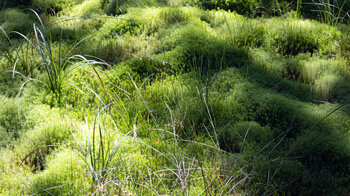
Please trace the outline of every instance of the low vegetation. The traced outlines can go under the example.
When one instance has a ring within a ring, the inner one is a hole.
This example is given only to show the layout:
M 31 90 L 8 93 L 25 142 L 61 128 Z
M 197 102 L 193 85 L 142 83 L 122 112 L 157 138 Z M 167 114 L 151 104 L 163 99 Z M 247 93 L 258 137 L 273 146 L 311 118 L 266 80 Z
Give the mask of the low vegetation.
M 350 119 L 349 14 L 350 2 L 338 0 L 299 1 L 231 0 L 224 1 L 176 0 L 143 0 L 129 1 L 110 0 L 0 1 L 0 136 L 0 195 L 230 195 L 350 195 Z

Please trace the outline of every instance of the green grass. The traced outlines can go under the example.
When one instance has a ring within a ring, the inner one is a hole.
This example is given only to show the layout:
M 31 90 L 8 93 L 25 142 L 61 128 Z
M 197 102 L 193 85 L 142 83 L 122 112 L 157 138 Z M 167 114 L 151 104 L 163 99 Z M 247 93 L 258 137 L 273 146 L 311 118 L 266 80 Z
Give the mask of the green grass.
M 307 19 L 307 4 L 302 0 L 289 5 L 287 1 L 229 1 L 225 2 L 179 1 L 94 1 L 90 0 L 64 1 L 46 1 L 34 0 L 30 6 L 38 11 L 32 14 L 21 7 L 4 8 L 0 13 L 6 20 L 1 21 L 0 80 L 0 195 L 87 195 L 276 195 L 347 195 L 350 191 L 348 185 L 350 181 L 348 164 L 350 160 L 349 132 L 350 118 L 348 102 L 350 98 L 348 51 L 348 25 Z M 15 24 L 14 18 L 28 15 L 37 16 L 37 24 L 31 19 Z

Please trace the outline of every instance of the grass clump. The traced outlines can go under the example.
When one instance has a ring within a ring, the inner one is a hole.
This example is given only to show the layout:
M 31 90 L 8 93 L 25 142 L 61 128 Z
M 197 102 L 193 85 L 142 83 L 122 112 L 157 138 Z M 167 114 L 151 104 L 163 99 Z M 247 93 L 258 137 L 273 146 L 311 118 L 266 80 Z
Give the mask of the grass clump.
M 348 164 L 346 164 L 349 160 L 349 147 L 347 139 L 341 139 L 338 135 L 334 135 L 334 133 L 316 131 L 310 130 L 306 130 L 302 137 L 299 137 L 293 145 L 292 144 L 291 154 L 295 156 L 301 156 L 300 160 L 309 170 L 305 176 L 309 180 L 303 183 L 310 184 L 322 184 L 323 187 L 316 186 L 312 189 L 312 193 L 329 194 L 333 193 L 341 195 L 348 193 L 349 189 L 345 184 L 349 181 L 349 177 L 347 174 L 349 170 Z M 308 194 L 311 190 L 307 189 L 304 192 Z
M 46 167 L 48 168 L 33 177 L 31 186 L 29 188 L 29 193 L 33 194 L 44 195 L 59 195 L 63 193 L 68 194 L 86 194 L 91 188 L 88 182 L 87 175 L 84 171 L 84 163 L 82 159 L 74 152 L 70 150 L 64 149 L 59 152 L 55 152 L 53 155 L 46 158 Z
M 32 82 L 41 87 L 49 91 L 53 97 L 51 105 L 56 101 L 59 105 L 61 102 L 61 95 L 62 87 L 65 83 L 67 79 L 69 73 L 78 67 L 85 65 L 100 64 L 104 64 L 96 61 L 91 61 L 80 55 L 69 56 L 71 51 L 75 46 L 71 49 L 65 53 L 63 53 L 63 49 L 61 47 L 61 43 L 58 43 L 57 52 L 53 42 L 49 38 L 48 32 L 42 21 L 40 17 L 36 12 L 32 10 L 39 20 L 42 29 L 38 28 L 34 23 L 34 36 L 33 41 L 21 33 L 17 32 L 17 34 L 24 38 L 25 42 L 26 40 L 40 56 L 45 72 L 43 79 L 34 79 L 24 75 L 16 70 L 16 66 L 14 64 L 13 75 L 17 74 L 25 78 L 26 80 L 21 87 L 20 92 L 27 82 Z M 70 66 L 75 61 L 80 61 L 80 63 Z
M 162 9 L 159 13 L 159 16 L 157 16 L 167 24 L 179 23 L 186 20 L 188 18 L 187 14 L 180 9 L 178 8 L 164 8 L 166 9 Z
M 296 55 L 300 53 L 304 53 L 308 52 L 312 53 L 318 50 L 318 45 L 312 34 L 305 32 L 298 31 L 298 30 L 294 31 L 291 29 L 286 31 L 286 32 L 281 34 L 281 37 L 276 38 L 275 46 L 277 46 L 279 54 L 280 53 L 286 55 Z
M 142 34 L 145 30 L 145 26 L 141 21 L 137 20 L 135 21 L 134 17 L 129 19 L 115 21 L 115 23 L 111 26 L 110 27 L 111 34 L 114 36 L 120 36 L 125 34 L 132 35 L 137 35 Z
M 226 128 L 223 132 L 220 137 L 221 148 L 233 153 L 241 153 L 245 150 L 246 151 L 251 151 L 255 153 L 267 144 L 273 139 L 271 130 L 267 127 L 261 127 L 258 123 L 254 122 L 239 122 L 233 126 Z
M 25 119 L 25 112 L 26 110 L 22 107 L 20 107 L 20 103 L 22 103 L 22 101 L 18 100 L 17 101 L 13 99 L 4 99 L 4 101 L 7 100 L 5 105 L 3 105 L 0 109 L 0 126 L 1 136 L 0 145 L 1 147 L 5 147 L 7 145 L 11 145 L 11 144 L 14 140 L 18 139 L 25 126 L 23 122 Z
M 24 194 L 28 194 L 28 184 L 30 183 L 28 180 L 32 175 L 28 168 L 29 167 L 18 167 L 17 162 L 19 161 L 18 157 L 16 157 L 14 152 L 12 151 L 14 150 L 6 149 L 2 148 L 0 151 L 1 160 L 0 161 L 0 171 L 2 175 L 0 177 L 0 193 L 3 195 Z
M 231 44 L 240 47 L 259 47 L 263 46 L 266 38 L 267 31 L 266 27 L 261 20 L 245 18 L 238 15 L 230 14 L 225 14 L 221 20 L 221 22 L 218 21 L 218 16 L 214 16 L 214 19 L 211 19 L 211 22 L 208 23 L 213 25 L 213 28 L 217 26 L 221 36 L 222 36 Z
M 300 53 L 314 53 L 316 52 L 320 54 L 331 54 L 335 51 L 334 44 L 339 34 L 335 29 L 322 25 L 318 25 L 314 24 L 309 21 L 290 21 L 290 23 L 285 23 L 280 25 L 281 28 L 275 31 L 274 30 L 270 32 L 270 39 L 267 40 L 269 45 L 271 45 L 276 48 L 278 53 L 285 55 L 296 55 Z
M 310 0 L 305 0 L 303 1 L 302 2 L 302 8 L 301 12 L 305 17 L 310 18 L 317 19 L 322 22 L 328 24 L 332 26 L 336 26 L 341 23 L 345 22 L 345 23 L 349 20 L 348 11 L 350 7 L 350 2 L 346 0 L 316 0 L 312 1 Z
M 62 123 L 64 122 L 58 122 L 54 123 L 42 123 L 38 126 L 37 124 L 33 129 L 28 131 L 22 135 L 22 138 L 26 138 L 20 142 L 20 148 L 24 156 L 22 160 L 22 164 L 26 164 L 34 169 L 31 170 L 35 172 L 37 171 L 44 170 L 46 166 L 46 157 L 58 147 L 64 145 L 71 136 L 71 127 L 67 124 Z
M 259 47 L 263 45 L 264 43 L 264 37 L 266 32 L 267 32 L 265 27 L 261 25 L 254 25 L 254 24 L 250 26 L 245 26 L 240 29 L 238 27 L 239 31 L 236 36 L 235 34 L 233 40 L 234 45 L 236 45 L 240 47 L 246 46 L 251 47 Z
M 16 33 L 25 40 L 8 38 L 4 46 L 11 45 L 11 50 L 2 50 L 0 77 L 2 94 L 8 96 L 13 91 L 8 89 L 20 90 L 19 99 L 24 107 L 15 107 L 15 99 L 3 97 L 7 102 L 0 107 L 1 156 L 0 165 L 0 194 L 81 195 L 91 194 L 102 195 L 233 195 L 237 194 L 270 195 L 333 194 L 347 194 L 349 153 L 348 146 L 350 116 L 345 101 L 350 98 L 349 71 L 346 55 L 347 41 L 346 28 L 338 29 L 333 26 L 302 18 L 301 14 L 292 12 L 283 15 L 284 10 L 288 10 L 287 1 L 244 1 L 194 2 L 214 6 L 211 11 L 193 7 L 169 7 L 182 2 L 146 1 L 129 2 L 121 1 L 99 1 L 87 0 L 47 2 L 34 0 L 43 4 L 40 26 L 34 24 L 33 35 Z M 238 11 L 256 18 L 247 18 L 232 11 L 216 10 L 218 7 Z M 44 10 L 49 4 L 55 4 L 54 12 Z M 298 0 L 298 11 L 303 12 L 302 4 Z M 10 146 L 6 146 L 4 140 L 12 139 Z M 272 18 L 257 18 L 267 14 Z M 267 9 L 254 6 L 269 5 Z M 33 69 L 25 68 L 28 63 Z M 154 7 L 141 7 L 150 4 Z M 11 81 L 14 75 L 20 76 Z M 8 133 L 17 133 L 16 137 Z
M 299 102 L 291 99 L 285 98 L 275 94 L 265 94 L 263 100 L 259 101 L 255 108 L 257 112 L 256 117 L 256 121 L 264 125 L 268 125 L 272 128 L 275 128 L 281 131 L 286 131 L 287 135 L 292 137 L 298 135 L 299 133 L 307 123 L 312 122 L 312 118 L 308 117 L 307 113 L 311 111 L 310 105 Z M 301 107 L 294 107 L 298 105 Z
M 254 15 L 255 11 L 255 8 L 258 7 L 258 1 L 254 0 L 242 1 L 244 0 L 230 0 L 226 1 L 222 0 L 216 1 L 209 0 L 211 1 L 191 0 L 183 0 L 183 4 L 187 5 L 198 6 L 207 9 L 213 10 L 220 9 L 232 11 L 235 11 L 240 14 L 247 15 Z
M 334 58 L 324 59 L 317 57 L 317 55 L 310 56 L 309 54 L 301 54 L 294 56 L 284 57 L 280 55 L 271 56 L 267 56 L 266 52 L 259 50 L 254 50 L 252 55 L 254 63 L 250 68 L 251 79 L 264 83 L 269 86 L 273 86 L 278 83 L 281 83 L 273 88 L 278 91 L 283 91 L 298 97 L 299 99 L 306 100 L 323 100 L 342 101 L 346 99 L 349 88 L 347 85 L 348 75 L 348 69 L 344 60 L 345 59 L 338 59 Z M 269 77 L 271 81 L 268 81 L 260 77 Z
M 249 59 L 247 52 L 243 49 L 238 48 L 228 45 L 223 41 L 213 36 L 207 34 L 205 30 L 200 27 L 191 26 L 187 26 L 183 31 L 179 32 L 171 36 L 176 36 L 177 38 L 175 42 L 170 45 L 174 47 L 169 51 L 163 54 L 159 54 L 158 57 L 165 59 L 165 61 L 169 62 L 170 70 L 173 71 L 179 71 L 183 70 L 185 71 L 196 70 L 201 74 L 206 72 L 206 70 L 218 70 L 222 69 L 226 67 L 239 67 L 247 63 Z
M 15 31 L 21 32 L 25 34 L 26 34 L 31 31 L 30 30 L 34 21 L 32 16 L 29 14 L 24 12 L 19 9 L 13 8 L 7 8 L 9 9 L 5 9 L 0 12 L 0 25 L 4 30 L 5 31 L 9 33 L 9 37 L 12 38 L 19 38 L 19 35 L 10 32 Z M 6 37 L 0 36 L 4 39 Z M 21 20 L 17 19 L 21 18 Z

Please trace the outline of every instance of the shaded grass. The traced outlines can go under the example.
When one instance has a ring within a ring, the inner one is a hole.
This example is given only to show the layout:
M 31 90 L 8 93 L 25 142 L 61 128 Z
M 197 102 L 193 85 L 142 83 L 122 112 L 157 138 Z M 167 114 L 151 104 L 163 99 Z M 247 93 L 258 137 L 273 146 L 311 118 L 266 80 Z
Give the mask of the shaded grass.
M 338 30 L 312 21 L 285 17 L 266 19 L 248 19 L 233 13 L 221 11 L 204 11 L 194 8 L 132 8 L 118 20 L 109 18 L 102 21 L 86 22 L 83 29 L 97 34 L 77 51 L 95 55 L 115 64 L 98 67 L 80 67 L 71 72 L 61 87 L 61 102 L 68 104 L 69 112 L 59 107 L 51 110 L 46 106 L 30 109 L 23 122 L 27 127 L 14 151 L 1 162 L 7 167 L 15 165 L 34 148 L 33 157 L 26 158 L 27 164 L 19 169 L 30 179 L 29 188 L 14 180 L 19 174 L 12 175 L 9 179 L 23 193 L 48 195 L 66 192 L 70 194 L 185 194 L 266 194 L 292 194 L 311 193 L 328 194 L 333 193 L 342 194 L 347 192 L 349 151 L 348 136 L 349 115 L 345 109 L 334 112 L 339 105 L 309 103 L 315 99 L 341 103 L 348 95 L 348 70 L 345 60 L 336 57 L 328 58 L 337 52 Z M 30 85 L 24 92 L 24 98 L 32 101 L 28 104 L 50 103 L 48 94 Z M 97 14 L 103 12 L 99 2 L 86 1 L 74 8 L 74 13 L 81 15 Z M 77 23 L 66 29 L 68 34 L 64 39 L 78 38 L 82 35 L 74 35 L 74 26 L 83 24 Z M 6 194 L 11 191 L 6 184 L 0 190 Z M 52 112 L 55 123 L 48 123 L 48 117 Z M 13 128 L 17 123 L 6 119 L 2 121 L 12 123 L 8 127 Z M 9 115 L 1 109 L 5 116 L 15 116 L 12 108 Z M 60 33 L 54 29 L 51 34 L 57 38 Z M 1 171 L 9 175 L 9 168 L 3 167 Z M 56 55 L 58 50 L 53 47 L 52 54 Z M 48 145 L 61 145 L 50 149 Z M 47 76 L 38 74 L 38 78 Z

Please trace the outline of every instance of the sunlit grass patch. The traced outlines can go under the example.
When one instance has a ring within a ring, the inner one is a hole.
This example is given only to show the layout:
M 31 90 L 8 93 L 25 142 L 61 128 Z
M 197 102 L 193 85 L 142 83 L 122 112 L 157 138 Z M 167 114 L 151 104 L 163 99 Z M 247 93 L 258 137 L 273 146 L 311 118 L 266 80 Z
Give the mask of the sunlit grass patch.
M 266 23 L 267 28 L 272 29 L 269 32 L 269 36 L 267 40 L 267 46 L 276 48 L 278 52 L 284 55 L 296 55 L 300 53 L 304 53 L 308 52 L 313 53 L 329 55 L 329 54 L 333 54 L 336 50 L 337 37 L 339 36 L 339 32 L 334 28 L 314 21 L 304 20 L 300 20 L 292 18 L 287 18 L 284 20 L 280 20 L 284 18 L 275 19 L 266 20 L 267 24 Z
M 84 194 L 91 190 L 91 186 L 89 182 L 89 174 L 85 172 L 85 168 L 83 160 L 79 157 L 77 153 L 71 150 L 63 149 L 46 158 L 46 163 L 47 162 L 45 170 L 34 175 L 29 191 L 31 194 L 48 195 L 65 193 L 68 194 Z
M 21 104 L 26 103 L 21 99 L 22 100 L 16 99 L 8 99 L 5 97 L 0 97 L 1 98 L 3 102 L 0 108 L 0 142 L 0 147 L 4 147 L 8 145 L 10 146 L 15 140 L 19 138 L 19 136 L 24 129 L 26 128 L 25 124 L 26 114 L 27 108 L 21 107 Z
M 223 40 L 207 33 L 207 31 L 200 26 L 194 25 L 188 25 L 171 35 L 173 41 L 171 41 L 168 46 L 171 51 L 167 51 L 162 54 L 157 55 L 158 58 L 164 58 L 168 63 L 169 61 L 170 70 L 177 72 L 194 70 L 203 75 L 208 70 L 218 70 L 223 69 L 226 67 L 239 67 L 245 65 L 249 61 L 249 57 L 247 51 L 243 49 L 229 45 Z M 170 38 L 169 37 L 165 37 L 165 41 Z
M 31 130 L 27 131 L 26 133 L 22 135 L 22 139 L 19 145 L 19 148 L 22 152 L 22 164 L 26 164 L 32 167 L 34 171 L 38 171 L 42 170 L 46 167 L 45 158 L 48 155 L 61 145 L 64 145 L 71 136 L 72 138 L 71 131 L 73 131 L 68 123 L 58 121 L 53 123 L 42 123 L 36 126 Z
M 99 1 L 91 0 L 86 0 L 82 1 L 78 0 L 76 4 L 75 2 L 75 5 L 68 6 L 66 5 L 63 10 L 60 14 L 66 16 L 90 16 L 94 15 L 103 14 L 102 7 L 102 1 L 98 0 Z
M 2 148 L 1 150 L 0 148 L 0 170 L 1 174 L 0 179 L 0 194 L 4 195 L 23 194 L 28 194 L 28 187 L 30 186 L 31 182 L 30 178 L 31 178 L 33 174 L 30 171 L 29 167 L 20 167 L 16 164 L 21 161 L 20 160 L 15 154 L 12 150 Z
M 236 194 L 267 195 L 297 195 L 301 193 L 338 194 L 346 192 L 348 178 L 346 165 L 349 155 L 347 141 L 349 137 L 349 108 L 345 106 L 350 99 L 349 68 L 346 55 L 348 37 L 345 30 L 303 18 L 293 12 L 282 16 L 265 18 L 249 18 L 236 13 L 222 10 L 205 10 L 193 7 L 172 7 L 176 2 L 154 1 L 78 0 L 69 2 L 65 0 L 51 1 L 34 0 L 46 6 L 54 4 L 53 11 L 39 9 L 44 24 L 40 27 L 35 24 L 33 34 L 18 34 L 28 41 L 13 38 L 14 47 L 9 50 L 2 50 L 1 64 L 0 86 L 5 104 L 0 104 L 0 152 L 3 157 L 0 161 L 0 192 L 4 194 L 139 195 L 232 195 Z M 23 57 L 23 62 L 11 57 L 15 51 L 21 51 L 18 56 Z M 283 7 L 270 13 L 283 14 Z M 239 4 L 251 5 L 255 0 Z M 28 33 L 33 27 L 29 27 L 23 31 Z M 15 85 L 24 79 L 25 84 Z M 5 49 L 12 43 L 5 42 Z M 12 13 L 16 17 L 22 14 Z

